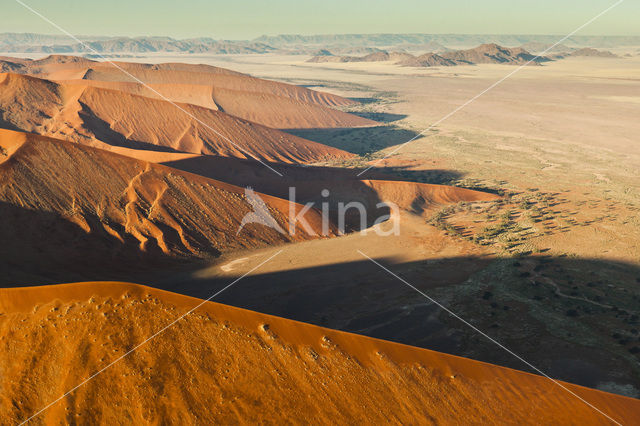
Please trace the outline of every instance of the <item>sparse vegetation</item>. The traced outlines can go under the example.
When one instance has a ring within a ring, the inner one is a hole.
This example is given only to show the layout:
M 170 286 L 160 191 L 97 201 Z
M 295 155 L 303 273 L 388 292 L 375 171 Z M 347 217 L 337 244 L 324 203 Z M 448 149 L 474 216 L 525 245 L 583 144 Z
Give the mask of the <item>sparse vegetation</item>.
M 542 253 L 548 251 L 548 247 L 540 246 L 541 238 L 568 232 L 575 228 L 589 226 L 595 223 L 616 220 L 612 215 L 589 216 L 587 219 L 585 212 L 570 209 L 568 200 L 562 197 L 562 193 L 543 192 L 535 188 L 520 192 L 512 191 L 501 188 L 492 187 L 492 192 L 502 194 L 502 199 L 492 202 L 460 203 L 454 206 L 446 207 L 437 212 L 427 221 L 448 235 L 467 240 L 479 245 L 495 248 L 498 254 L 513 256 Z M 466 179 L 463 186 L 483 186 L 480 182 Z

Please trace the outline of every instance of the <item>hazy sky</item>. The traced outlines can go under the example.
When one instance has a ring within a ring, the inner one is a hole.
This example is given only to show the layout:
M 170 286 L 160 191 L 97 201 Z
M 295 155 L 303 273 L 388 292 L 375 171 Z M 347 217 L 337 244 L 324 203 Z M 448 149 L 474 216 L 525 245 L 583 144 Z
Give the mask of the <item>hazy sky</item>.
M 73 34 L 98 35 L 164 35 L 180 38 L 202 36 L 231 39 L 244 39 L 266 34 L 387 33 L 456 33 L 567 34 L 615 2 L 615 0 L 339 0 L 310 1 L 306 0 L 102 0 L 22 0 Z M 640 35 L 640 0 L 625 0 L 622 4 L 579 33 L 586 35 Z M 55 34 L 56 30 L 13 0 L 1 0 L 0 32 L 33 32 Z

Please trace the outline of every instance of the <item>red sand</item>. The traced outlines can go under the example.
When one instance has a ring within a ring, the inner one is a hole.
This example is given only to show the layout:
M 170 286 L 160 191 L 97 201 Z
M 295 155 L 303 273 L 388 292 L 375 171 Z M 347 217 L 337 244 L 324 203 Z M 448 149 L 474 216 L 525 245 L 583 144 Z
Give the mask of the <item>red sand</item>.
M 332 330 L 209 302 L 35 418 L 38 423 L 111 423 L 124 421 L 135 423 L 175 422 L 180 423 L 266 423 L 294 422 L 337 423 L 504 424 L 612 424 L 608 419 L 556 384 L 543 377 L 436 352 Z M 0 335 L 2 366 L 0 406 L 0 422 L 15 423 L 24 420 L 201 302 L 195 299 L 132 284 L 102 282 L 0 290 Z M 634 424 L 640 416 L 640 404 L 637 400 L 565 383 L 561 384 L 622 424 Z
M 352 100 L 298 86 L 261 79 L 221 68 L 205 65 L 173 64 L 144 64 L 117 62 L 119 69 L 108 63 L 91 61 L 83 58 L 53 55 L 38 61 L 17 61 L 26 67 L 18 71 L 9 66 L 8 71 L 21 72 L 47 79 L 76 84 L 89 85 L 122 91 L 154 98 L 166 98 L 174 102 L 187 103 L 222 111 L 237 117 L 274 128 L 337 128 L 378 125 L 373 121 L 332 108 L 355 104 Z M 143 86 L 140 81 L 154 89 Z
M 249 158 L 258 158 L 265 161 L 296 163 L 314 162 L 329 159 L 353 157 L 349 153 L 234 117 L 223 112 L 187 104 L 179 105 L 187 114 L 166 101 L 140 96 L 118 91 L 80 85 L 65 85 L 19 74 L 0 74 L 0 109 L 4 111 L 5 125 L 20 130 L 70 140 L 84 144 L 102 147 L 109 145 L 148 149 L 160 149 L 201 154 L 211 154 Z

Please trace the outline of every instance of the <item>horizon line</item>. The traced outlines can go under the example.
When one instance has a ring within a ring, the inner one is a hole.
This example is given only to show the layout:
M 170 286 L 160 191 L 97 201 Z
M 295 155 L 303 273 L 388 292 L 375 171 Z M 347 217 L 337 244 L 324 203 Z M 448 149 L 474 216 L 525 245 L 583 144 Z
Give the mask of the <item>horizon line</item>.
M 251 41 L 265 37 L 297 36 L 306 37 L 337 36 L 362 36 L 385 35 L 408 36 L 416 35 L 423 36 L 507 36 L 552 37 L 560 35 L 555 33 L 459 33 L 453 32 L 449 33 L 441 32 L 426 33 L 414 32 L 403 33 L 401 32 L 359 32 L 355 33 L 315 33 L 311 34 L 299 33 L 264 34 L 250 38 L 217 38 L 216 36 L 208 35 L 181 37 L 154 34 L 128 35 L 86 34 L 77 34 L 76 37 L 88 37 L 121 38 L 135 39 L 140 38 L 165 38 L 179 41 L 197 39 L 211 39 L 217 41 Z M 595 37 L 618 38 L 640 38 L 640 34 L 629 34 L 625 35 L 617 34 L 584 34 L 582 35 L 575 35 L 569 38 L 588 38 Z M 36 35 L 43 36 L 60 37 L 60 34 L 32 32 L 27 31 L 23 32 L 8 31 L 0 33 L 0 36 L 5 35 Z

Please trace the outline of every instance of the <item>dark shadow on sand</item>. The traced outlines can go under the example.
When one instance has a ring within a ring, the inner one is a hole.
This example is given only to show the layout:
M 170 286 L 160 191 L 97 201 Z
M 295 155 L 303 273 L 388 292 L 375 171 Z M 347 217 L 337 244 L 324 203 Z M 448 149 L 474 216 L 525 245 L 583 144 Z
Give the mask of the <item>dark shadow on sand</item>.
M 362 104 L 370 104 L 379 102 L 380 100 L 379 98 L 369 97 L 351 97 L 349 99 Z
M 109 227 L 123 237 L 122 241 L 109 233 L 98 218 L 89 214 L 84 215 L 90 232 L 55 213 L 28 209 L 0 201 L 0 287 L 17 287 L 92 280 L 109 281 L 117 280 L 130 281 L 147 276 L 152 271 L 161 268 L 183 265 L 185 260 L 173 256 L 165 255 L 153 239 L 149 240 L 145 251 L 141 251 L 140 242 L 116 223 L 109 223 Z M 167 227 L 162 229 L 169 238 L 179 238 L 173 229 Z M 211 257 L 220 255 L 215 249 L 210 247 Z
M 302 129 L 286 130 L 287 133 L 343 150 L 356 154 L 361 155 L 369 154 L 390 147 L 405 143 L 419 135 L 415 131 L 404 129 L 394 125 L 358 128 L 338 129 Z M 424 136 L 420 136 L 417 140 Z
M 289 187 L 298 187 L 298 194 L 304 194 L 298 199 L 308 201 L 319 200 L 321 190 L 325 188 L 330 189 L 341 186 L 346 182 L 352 183 L 362 179 L 401 181 L 435 184 L 450 184 L 464 177 L 462 173 L 452 170 L 437 169 L 423 170 L 414 170 L 403 167 L 377 167 L 370 170 L 361 177 L 356 176 L 363 169 L 353 169 L 337 167 L 303 166 L 278 163 L 268 163 L 271 167 L 279 172 L 283 176 L 278 176 L 265 166 L 254 161 L 227 157 L 211 156 L 203 156 L 163 163 L 167 166 L 213 179 L 224 181 L 242 187 L 250 186 L 257 191 L 282 198 L 288 199 Z M 361 185 L 363 191 L 367 191 L 364 185 Z M 494 192 L 487 190 L 483 192 Z
M 474 257 L 444 258 L 418 262 L 400 263 L 391 259 L 378 259 L 381 263 L 428 295 L 439 301 L 475 326 L 554 378 L 593 387 L 609 382 L 640 388 L 640 354 L 638 306 L 640 301 L 640 268 L 636 265 L 589 259 L 543 256 L 526 256 L 518 259 L 494 259 Z M 440 351 L 535 373 L 532 369 L 373 263 L 363 257 L 362 261 L 248 276 L 216 298 L 217 302 L 327 327 Z M 231 278 L 188 279 L 184 277 L 174 282 L 157 282 L 158 287 L 204 299 L 230 283 Z M 558 290 L 544 282 L 549 276 L 558 286 Z M 478 277 L 471 285 L 467 279 Z
M 397 114 L 376 112 L 356 111 L 350 111 L 350 114 L 356 115 L 365 118 L 378 122 L 383 123 L 390 123 L 394 122 L 399 121 L 409 116 L 405 114 Z

